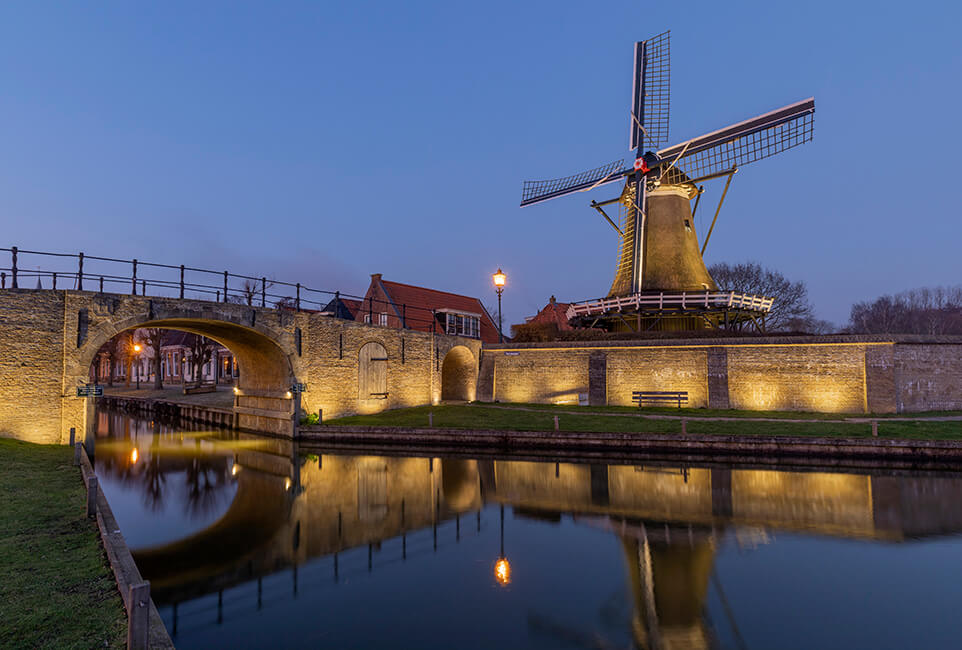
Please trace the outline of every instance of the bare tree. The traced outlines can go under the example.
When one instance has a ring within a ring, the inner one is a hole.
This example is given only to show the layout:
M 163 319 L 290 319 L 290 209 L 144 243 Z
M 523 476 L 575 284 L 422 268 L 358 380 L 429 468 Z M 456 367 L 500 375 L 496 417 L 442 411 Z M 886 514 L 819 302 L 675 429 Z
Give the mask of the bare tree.
M 274 280 L 261 281 L 250 279 L 245 279 L 241 287 L 238 291 L 240 295 L 233 295 L 229 296 L 228 301 L 236 304 L 245 304 L 249 306 L 254 306 L 255 302 L 260 294 L 274 285 Z
M 134 360 L 138 354 L 136 347 L 138 343 L 135 336 L 135 330 L 129 330 L 118 335 L 121 355 L 126 365 L 126 372 L 125 383 L 128 388 L 130 385 L 134 367 Z
M 901 333 L 934 335 L 953 334 L 962 334 L 962 286 L 950 287 L 920 288 L 907 291 L 894 295 L 883 295 L 873 301 L 858 302 L 853 305 L 850 316 L 849 330 L 856 333 Z
M 192 366 L 192 380 L 195 385 L 200 383 L 199 377 L 202 366 L 211 360 L 212 355 L 215 348 L 215 343 L 211 340 L 199 335 L 191 335 L 188 340 L 190 359 Z
M 784 277 L 780 272 L 765 268 L 754 262 L 730 265 L 726 263 L 713 264 L 709 269 L 709 273 L 722 290 L 735 291 L 774 298 L 772 309 L 766 316 L 766 326 L 771 331 L 810 331 L 816 327 L 830 327 L 823 321 L 817 321 L 814 316 L 814 310 L 808 299 L 807 288 L 803 282 L 793 282 Z
M 124 335 L 120 335 L 111 338 L 102 345 L 98 355 L 98 359 L 103 358 L 107 360 L 107 374 L 106 381 L 108 386 L 113 387 L 113 380 L 117 364 L 122 361 L 122 344 L 121 337 Z
M 162 349 L 167 337 L 167 330 L 159 328 L 148 328 L 142 332 L 144 344 L 152 350 L 154 371 L 155 375 L 153 387 L 156 391 L 163 389 L 161 366 L 161 359 Z

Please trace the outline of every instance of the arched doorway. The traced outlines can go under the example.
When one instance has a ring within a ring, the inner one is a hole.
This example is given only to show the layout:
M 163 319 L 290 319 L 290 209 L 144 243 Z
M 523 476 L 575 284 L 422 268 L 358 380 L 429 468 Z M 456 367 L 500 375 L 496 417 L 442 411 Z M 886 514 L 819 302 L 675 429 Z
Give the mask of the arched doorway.
M 474 401 L 476 393 L 477 368 L 474 356 L 466 346 L 455 346 L 444 357 L 441 370 L 441 400 Z

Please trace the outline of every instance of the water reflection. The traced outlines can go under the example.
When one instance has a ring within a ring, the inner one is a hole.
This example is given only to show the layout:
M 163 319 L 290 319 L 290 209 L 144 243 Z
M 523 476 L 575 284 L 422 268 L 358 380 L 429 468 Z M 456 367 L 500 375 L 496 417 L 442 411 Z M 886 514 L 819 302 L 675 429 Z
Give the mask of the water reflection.
M 135 556 L 169 625 L 184 634 L 184 607 L 211 607 L 210 619 L 222 624 L 227 607 L 264 606 L 264 586 L 288 570 L 293 599 L 307 570 L 314 581 L 323 573 L 332 584 L 353 582 L 379 565 L 392 589 L 399 589 L 393 566 L 437 553 L 441 528 L 441 545 L 466 541 L 458 561 L 422 566 L 422 570 L 470 576 L 479 562 L 491 584 L 502 585 L 508 599 L 533 588 L 536 557 L 524 553 L 534 545 L 547 556 L 553 547 L 574 547 L 587 534 L 598 549 L 607 538 L 616 549 L 599 557 L 574 556 L 556 570 L 576 575 L 605 566 L 597 582 L 608 580 L 612 558 L 618 559 L 625 596 L 610 593 L 590 626 L 575 617 L 529 606 L 524 613 L 525 645 L 601 647 L 629 644 L 643 648 L 703 648 L 745 644 L 739 623 L 716 569 L 718 553 L 727 547 L 742 550 L 761 547 L 785 532 L 889 543 L 962 532 L 962 480 L 958 476 L 893 473 L 790 472 L 719 466 L 620 465 L 335 454 L 300 448 L 287 441 L 226 432 L 186 432 L 157 423 L 100 413 L 96 470 L 125 492 L 139 494 L 144 508 L 117 513 L 124 532 L 174 501 L 191 525 L 136 549 Z M 480 548 L 473 540 L 482 539 L 482 518 L 501 546 Z M 513 522 L 531 524 L 505 542 L 505 508 Z M 380 551 L 389 543 L 396 554 L 390 561 Z M 202 643 L 203 637 L 180 637 L 176 641 Z M 591 577 L 577 588 L 591 592 Z

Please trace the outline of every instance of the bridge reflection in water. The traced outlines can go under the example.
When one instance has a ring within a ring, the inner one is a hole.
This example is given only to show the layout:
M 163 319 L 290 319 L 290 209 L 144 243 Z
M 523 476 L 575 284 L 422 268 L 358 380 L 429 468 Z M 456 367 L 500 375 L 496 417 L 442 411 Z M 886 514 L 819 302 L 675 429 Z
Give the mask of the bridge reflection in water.
M 568 518 L 577 525 L 607 531 L 620 539 L 632 600 L 631 635 L 638 646 L 651 648 L 712 647 L 712 633 L 704 615 L 716 550 L 729 530 L 748 543 L 764 542 L 770 529 L 890 542 L 962 532 L 962 479 L 950 476 L 868 473 L 787 472 L 753 469 L 656 465 L 615 465 L 317 453 L 287 441 L 222 432 L 187 432 L 141 421 L 133 436 L 127 417 L 103 412 L 98 421 L 97 471 L 105 476 L 140 482 L 145 494 L 158 496 L 164 490 L 164 475 L 183 471 L 194 495 L 232 484 L 237 490 L 228 506 L 211 501 L 223 513 L 205 527 L 175 541 L 133 550 L 158 606 L 173 606 L 173 625 L 177 626 L 177 604 L 256 580 L 260 605 L 262 577 L 293 568 L 293 591 L 297 591 L 297 567 L 319 557 L 331 556 L 332 579 L 339 579 L 339 554 L 367 547 L 368 571 L 382 542 L 400 540 L 402 562 L 407 558 L 409 536 L 429 534 L 436 551 L 440 524 L 454 524 L 456 541 L 481 529 L 481 509 L 492 504 L 511 508 L 515 516 L 552 521 Z M 727 612 L 723 586 L 715 583 Z M 534 620 L 529 623 L 550 627 L 556 623 Z

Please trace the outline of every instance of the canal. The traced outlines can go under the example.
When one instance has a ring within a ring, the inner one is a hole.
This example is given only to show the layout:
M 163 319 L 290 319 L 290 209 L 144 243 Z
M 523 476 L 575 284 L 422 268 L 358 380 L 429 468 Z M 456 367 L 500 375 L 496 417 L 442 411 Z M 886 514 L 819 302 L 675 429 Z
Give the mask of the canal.
M 962 474 L 871 469 L 784 471 L 721 464 L 702 466 L 673 462 L 555 462 L 507 457 L 459 458 L 367 450 L 345 453 L 229 431 L 194 430 L 101 410 L 96 416 L 95 466 L 100 482 L 175 644 L 180 648 L 239 647 L 305 647 L 748 648 L 957 647 L 962 633 Z

